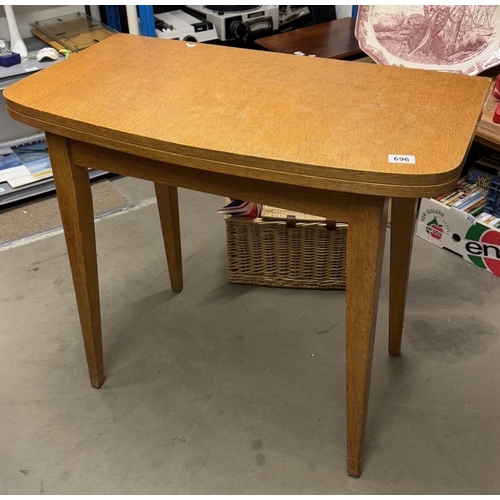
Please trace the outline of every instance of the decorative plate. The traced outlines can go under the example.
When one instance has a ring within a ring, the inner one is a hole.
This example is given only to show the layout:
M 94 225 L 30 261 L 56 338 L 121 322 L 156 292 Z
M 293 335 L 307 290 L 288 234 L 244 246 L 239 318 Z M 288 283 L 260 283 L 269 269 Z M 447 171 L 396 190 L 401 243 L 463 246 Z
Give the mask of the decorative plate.
M 362 50 L 379 64 L 445 71 L 474 75 L 500 64 L 500 6 L 463 5 L 379 6 L 359 6 L 356 22 L 355 35 Z

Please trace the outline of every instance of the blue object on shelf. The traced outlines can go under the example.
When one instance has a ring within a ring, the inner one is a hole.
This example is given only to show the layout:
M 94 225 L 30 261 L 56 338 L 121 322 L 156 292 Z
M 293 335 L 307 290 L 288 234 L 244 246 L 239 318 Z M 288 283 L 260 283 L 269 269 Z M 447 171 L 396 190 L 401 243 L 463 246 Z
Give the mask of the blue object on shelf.
M 104 6 L 106 17 L 106 25 L 114 29 L 119 32 L 122 32 L 121 20 L 120 19 L 119 6 Z
M 3 55 L 0 55 L 0 66 L 7 67 L 9 67 L 21 63 L 21 59 L 20 54 L 11 52 L 11 53 Z
M 491 178 L 485 207 L 484 212 L 494 215 L 496 217 L 500 217 L 500 173 L 499 175 Z
M 351 14 L 351 18 L 356 19 L 358 11 L 358 5 L 352 5 Z
M 149 5 L 139 5 L 138 8 L 139 13 L 141 34 L 144 36 L 156 37 L 156 34 L 154 18 L 153 7 Z

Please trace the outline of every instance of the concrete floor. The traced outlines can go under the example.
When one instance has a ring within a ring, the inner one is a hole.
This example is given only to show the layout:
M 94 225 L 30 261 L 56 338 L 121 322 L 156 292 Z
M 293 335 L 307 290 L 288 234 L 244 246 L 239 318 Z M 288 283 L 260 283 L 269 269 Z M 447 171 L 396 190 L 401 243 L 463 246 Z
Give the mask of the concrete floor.
M 142 207 L 96 223 L 107 380 L 99 391 L 89 384 L 65 244 L 62 233 L 1 251 L 0 422 L 0 494 L 498 494 L 500 490 L 500 327 L 498 302 L 500 279 L 465 262 L 459 257 L 415 237 L 402 357 L 390 358 L 386 352 L 388 287 L 387 266 L 383 273 L 363 474 L 358 480 L 345 475 L 344 292 L 337 291 L 290 290 L 229 284 L 226 279 L 225 230 L 223 218 L 215 213 L 223 199 L 184 190 L 180 192 L 185 288 L 179 295 L 170 290 L 152 185 L 144 182 L 118 178 L 115 185 L 133 202 L 143 202 Z

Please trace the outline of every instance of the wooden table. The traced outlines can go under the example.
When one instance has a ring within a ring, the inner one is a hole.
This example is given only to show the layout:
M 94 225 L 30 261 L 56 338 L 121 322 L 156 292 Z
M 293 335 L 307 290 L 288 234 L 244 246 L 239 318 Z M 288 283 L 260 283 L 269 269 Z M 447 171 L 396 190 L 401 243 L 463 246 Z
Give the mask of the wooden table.
M 389 353 L 399 355 L 417 197 L 443 194 L 455 186 L 491 82 L 484 78 L 331 60 L 118 34 L 4 90 L 9 116 L 46 132 L 76 294 L 91 383 L 96 388 L 104 382 L 100 310 L 94 224 L 87 166 L 152 181 L 155 185 L 172 290 L 181 291 L 183 285 L 177 187 L 244 199 L 348 222 L 346 316 L 347 424 L 347 472 L 357 478 L 361 473 L 362 444 L 366 418 L 387 213 L 387 198 L 393 197 L 391 249 Z M 415 162 L 391 163 L 388 155 L 414 155 Z
M 270 51 L 294 54 L 297 50 L 307 55 L 336 59 L 345 59 L 363 54 L 354 35 L 355 20 L 349 17 L 323 23 L 273 35 L 255 40 L 256 44 Z

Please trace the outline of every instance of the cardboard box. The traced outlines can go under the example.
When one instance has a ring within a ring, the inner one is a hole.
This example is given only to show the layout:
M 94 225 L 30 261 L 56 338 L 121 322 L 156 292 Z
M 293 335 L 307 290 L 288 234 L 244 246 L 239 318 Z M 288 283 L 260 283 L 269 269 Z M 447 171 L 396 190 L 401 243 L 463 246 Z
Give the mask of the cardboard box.
M 450 207 L 432 199 L 422 198 L 417 223 L 417 235 L 423 239 L 441 248 L 445 248 L 460 255 L 466 260 L 483 269 L 487 270 L 500 277 L 500 229 L 493 228 L 480 222 L 473 216 L 456 208 Z

